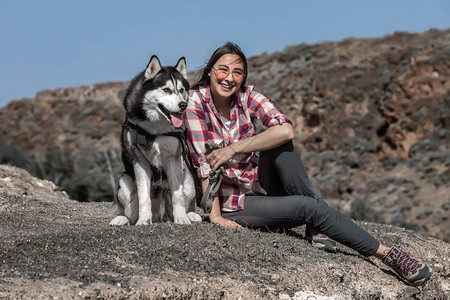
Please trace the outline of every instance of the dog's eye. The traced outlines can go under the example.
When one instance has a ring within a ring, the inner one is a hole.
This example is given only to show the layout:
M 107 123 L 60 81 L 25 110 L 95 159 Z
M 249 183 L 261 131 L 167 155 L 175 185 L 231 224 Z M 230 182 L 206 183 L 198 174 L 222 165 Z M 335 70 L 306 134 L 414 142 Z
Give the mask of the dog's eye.
M 185 92 L 184 91 L 184 88 L 182 88 L 178 91 L 181 93 Z
M 164 88 L 163 90 L 165 93 L 169 93 L 172 91 L 168 88 Z

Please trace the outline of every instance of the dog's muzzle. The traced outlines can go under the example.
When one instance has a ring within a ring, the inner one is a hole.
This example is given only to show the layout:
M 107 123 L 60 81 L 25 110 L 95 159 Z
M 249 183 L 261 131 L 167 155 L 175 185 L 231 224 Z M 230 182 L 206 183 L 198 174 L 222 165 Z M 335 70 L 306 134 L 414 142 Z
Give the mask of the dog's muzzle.
M 179 102 L 178 105 L 181 109 L 181 106 L 184 106 L 184 110 L 183 108 L 180 112 L 171 112 L 166 109 L 163 105 L 159 104 L 158 107 L 160 110 L 166 117 L 174 126 L 174 127 L 179 128 L 182 126 L 182 114 L 186 108 L 187 106 L 186 102 Z

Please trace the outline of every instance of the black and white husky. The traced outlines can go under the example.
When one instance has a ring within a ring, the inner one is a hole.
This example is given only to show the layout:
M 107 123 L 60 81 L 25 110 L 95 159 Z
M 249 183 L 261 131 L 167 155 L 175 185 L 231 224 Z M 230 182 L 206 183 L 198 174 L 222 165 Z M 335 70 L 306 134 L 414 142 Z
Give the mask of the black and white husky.
M 124 225 L 128 224 L 145 225 L 167 220 L 171 220 L 178 224 L 189 224 L 193 221 L 201 221 L 201 217 L 194 212 L 195 206 L 195 186 L 193 178 L 183 157 L 184 146 L 182 132 L 182 115 L 187 106 L 189 84 L 187 80 L 186 63 L 184 57 L 180 58 L 175 67 L 162 67 L 159 60 L 156 56 L 152 56 L 145 70 L 136 76 L 131 82 L 127 90 L 123 103 L 126 110 L 127 118 L 122 127 L 121 141 L 122 147 L 122 159 L 125 171 L 119 179 L 117 194 L 115 198 L 115 216 L 109 225 Z

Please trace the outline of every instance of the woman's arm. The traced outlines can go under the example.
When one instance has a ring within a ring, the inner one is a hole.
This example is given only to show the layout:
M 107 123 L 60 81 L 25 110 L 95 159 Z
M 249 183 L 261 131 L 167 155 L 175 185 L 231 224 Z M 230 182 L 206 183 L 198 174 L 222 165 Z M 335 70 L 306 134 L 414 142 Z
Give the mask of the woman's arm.
M 215 150 L 206 157 L 211 167 L 214 171 L 223 163 L 227 162 L 237 154 L 242 153 L 246 153 L 269 150 L 281 145 L 293 139 L 294 137 L 294 131 L 292 125 L 289 123 L 283 123 L 279 125 L 273 126 L 262 132 L 250 138 L 244 139 L 223 148 Z
M 217 194 L 216 194 L 213 199 L 212 206 L 209 216 L 210 222 L 214 223 L 220 226 L 231 228 L 242 227 L 242 226 L 231 220 L 226 219 L 221 216 L 221 211 L 220 207 L 219 198 Z M 207 178 L 203 180 L 202 181 L 202 189 L 203 193 L 205 193 L 209 183 L 209 179 Z

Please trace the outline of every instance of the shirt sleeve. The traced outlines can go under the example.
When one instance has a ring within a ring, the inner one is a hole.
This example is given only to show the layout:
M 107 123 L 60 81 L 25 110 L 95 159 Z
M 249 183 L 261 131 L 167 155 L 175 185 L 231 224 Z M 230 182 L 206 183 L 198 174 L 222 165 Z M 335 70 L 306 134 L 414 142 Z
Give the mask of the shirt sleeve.
M 191 157 L 193 164 L 196 169 L 198 178 L 204 179 L 208 177 L 211 169 L 209 164 L 206 159 L 206 151 L 205 144 L 208 139 L 206 117 L 203 107 L 201 97 L 197 91 L 190 91 L 190 97 L 188 106 L 185 112 L 184 123 L 187 132 L 188 144 Z
M 251 114 L 252 114 L 258 119 L 267 127 L 271 127 L 275 125 L 279 125 L 286 122 L 292 124 L 292 123 L 284 113 L 274 105 L 272 101 L 256 90 L 251 88 L 247 90 L 248 95 L 247 106 Z

